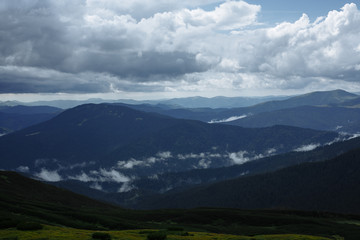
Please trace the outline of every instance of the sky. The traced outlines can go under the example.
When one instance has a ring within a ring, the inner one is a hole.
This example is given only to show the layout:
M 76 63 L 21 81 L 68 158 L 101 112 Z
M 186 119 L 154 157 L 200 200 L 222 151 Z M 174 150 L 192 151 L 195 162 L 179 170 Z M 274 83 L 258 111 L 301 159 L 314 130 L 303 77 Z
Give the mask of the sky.
M 341 89 L 360 93 L 360 14 L 358 1 L 326 0 L 309 1 L 267 0 L 227 1 L 207 0 L 64 0 L 0 0 L 0 101 L 13 100 L 26 101 L 64 99 L 84 99 L 95 97 L 110 99 L 156 99 L 193 96 L 247 96 L 288 95 L 321 90 Z

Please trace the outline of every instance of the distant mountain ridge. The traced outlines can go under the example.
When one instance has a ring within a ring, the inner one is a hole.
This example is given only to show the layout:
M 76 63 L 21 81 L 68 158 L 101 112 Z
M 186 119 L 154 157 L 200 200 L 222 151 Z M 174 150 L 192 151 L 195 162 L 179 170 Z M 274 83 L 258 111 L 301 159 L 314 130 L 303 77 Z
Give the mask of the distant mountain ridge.
M 272 104 L 268 103 L 263 103 L 258 105 L 258 106 L 262 105 L 266 105 L 267 110 L 269 111 L 300 106 L 321 106 L 333 104 L 340 104 L 344 102 L 359 98 L 359 95 L 347 92 L 343 90 L 337 89 L 339 90 L 327 91 L 318 91 L 305 94 L 289 98 L 285 100 L 279 101 L 271 101 Z
M 62 109 L 54 107 L 46 106 L 31 106 L 18 105 L 14 106 L 0 106 L 0 112 L 6 113 L 19 114 L 24 114 L 22 115 L 28 114 L 55 113 L 53 114 L 58 113 L 62 111 Z
M 279 100 L 289 98 L 288 96 L 275 96 L 253 97 L 227 97 L 223 96 L 211 97 L 210 98 L 197 96 L 198 97 L 171 98 L 173 99 L 145 100 L 121 99 L 106 100 L 108 99 L 95 98 L 84 100 L 64 100 L 42 101 L 28 102 L 12 101 L 0 102 L 0 106 L 15 106 L 19 105 L 34 106 L 48 106 L 60 108 L 65 109 L 72 108 L 80 105 L 94 103 L 94 104 L 107 103 L 120 103 L 134 105 L 148 104 L 149 105 L 160 105 L 167 106 L 167 108 L 229 108 L 250 106 L 256 104 L 267 101 L 274 100 Z
M 264 112 L 257 114 L 248 116 L 244 118 L 229 122 L 228 124 L 246 127 L 267 127 L 275 125 L 287 125 L 305 128 L 318 129 L 318 130 L 337 131 L 360 132 L 360 124 L 357 123 L 360 119 L 360 108 L 330 107 L 302 106 L 292 108 L 279 110 L 268 112 Z M 346 130 L 352 125 L 354 126 L 352 130 Z M 354 124 L 357 124 L 355 128 Z
M 126 100 L 109 100 L 108 103 L 125 106 L 138 110 L 148 112 L 154 112 L 176 118 L 183 119 L 199 120 L 204 122 L 221 123 L 247 127 L 265 127 L 277 125 L 285 125 L 309 128 L 320 130 L 342 131 L 352 133 L 357 133 L 360 129 L 360 123 L 357 121 L 358 117 L 356 114 L 360 105 L 360 96 L 341 90 L 334 90 L 332 91 L 314 92 L 293 97 L 268 97 L 256 98 L 236 97 L 232 98 L 220 97 L 209 98 L 197 97 L 182 98 L 165 100 L 148 100 L 144 101 Z M 85 101 L 66 101 L 62 100 L 58 101 L 40 102 L 28 103 L 33 105 L 40 104 L 60 104 L 69 107 L 91 102 L 97 103 L 106 102 L 106 100 L 98 99 L 90 99 Z M 30 121 L 25 125 L 20 123 L 12 127 L 15 131 L 35 123 L 41 122 L 42 118 L 38 121 Z M 317 123 L 321 119 L 326 119 L 327 123 L 320 127 Z M 6 124 L 0 125 L 4 129 L 8 128 Z M 329 117 L 330 111 L 334 111 L 333 115 Z M 298 115 L 300 119 L 295 119 L 294 115 Z M 8 118 L 5 116 L 0 119 L 8 119 Z M 345 122 L 347 118 L 350 122 Z M 302 117 L 303 122 L 299 121 Z M 249 106 L 252 103 L 256 105 Z
M 221 119 L 228 118 L 232 116 L 249 115 L 286 109 L 304 106 L 313 106 L 336 105 L 341 104 L 347 101 L 353 100 L 360 97 L 359 96 L 342 90 L 333 90 L 335 91 L 314 92 L 298 96 L 283 100 L 275 101 L 270 101 L 258 104 L 253 106 L 242 108 L 235 108 L 221 112 Z
M 220 108 L 234 108 L 250 106 L 264 102 L 269 101 L 277 100 L 281 100 L 289 98 L 289 96 L 276 96 L 254 97 L 230 97 L 219 96 L 215 97 L 208 98 L 202 97 L 197 97 L 177 98 L 166 100 L 159 101 L 158 104 L 163 104 L 167 105 L 174 106 L 173 108 L 213 108 L 211 109 Z M 157 101 L 150 101 L 146 103 L 152 103 L 153 105 Z
M 36 124 L 43 122 L 50 119 L 54 117 L 62 111 L 62 109 L 46 106 L 26 106 L 19 105 L 15 106 L 0 106 L 0 128 L 4 129 L 4 133 L 8 133 L 22 129 L 30 126 Z
M 333 90 L 335 91 L 314 92 L 289 98 L 284 100 L 269 101 L 258 104 L 252 106 L 227 109 L 199 108 L 165 108 L 160 106 L 148 105 L 144 104 L 140 105 L 126 105 L 132 108 L 148 112 L 155 112 L 177 118 L 198 120 L 206 122 L 217 123 L 222 123 L 246 127 L 265 127 L 277 125 L 285 125 L 322 130 L 343 131 L 351 133 L 357 133 L 360 129 L 360 124 L 356 123 L 359 118 L 359 110 L 356 106 L 360 106 L 360 96 L 341 90 Z

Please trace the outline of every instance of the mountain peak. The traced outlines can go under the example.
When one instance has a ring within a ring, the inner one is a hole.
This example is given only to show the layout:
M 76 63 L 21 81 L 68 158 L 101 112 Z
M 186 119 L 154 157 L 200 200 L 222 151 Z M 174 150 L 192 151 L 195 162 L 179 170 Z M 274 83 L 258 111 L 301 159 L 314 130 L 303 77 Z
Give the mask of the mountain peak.
M 294 97 L 295 98 L 290 98 L 289 100 L 297 101 L 301 101 L 306 105 L 321 105 L 338 104 L 359 97 L 358 95 L 351 93 L 341 89 L 335 89 L 337 90 L 327 91 L 318 91 Z

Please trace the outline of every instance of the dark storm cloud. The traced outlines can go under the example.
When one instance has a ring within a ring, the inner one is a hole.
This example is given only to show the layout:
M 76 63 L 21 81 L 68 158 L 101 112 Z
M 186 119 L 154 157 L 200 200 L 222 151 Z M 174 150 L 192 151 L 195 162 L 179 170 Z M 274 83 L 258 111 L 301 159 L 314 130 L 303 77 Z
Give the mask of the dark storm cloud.
M 84 93 L 107 92 L 109 89 L 109 82 L 102 77 L 100 81 L 94 74 L 83 74 L 79 76 L 77 75 L 63 73 L 52 70 L 41 69 L 30 67 L 0 67 L 0 74 L 1 78 L 0 85 L 0 93 L 28 93 L 47 92 L 51 93 L 62 92 L 77 93 L 75 92 Z
M 134 82 L 149 81 L 153 75 L 162 78 L 172 77 L 188 73 L 204 71 L 208 68 L 196 62 L 195 54 L 178 51 L 166 51 L 142 50 L 141 45 L 143 41 L 141 31 L 132 31 L 126 26 L 127 20 L 108 24 L 101 24 L 102 19 L 95 19 L 96 24 L 85 23 L 82 16 L 68 15 L 64 10 L 64 5 L 57 5 L 50 1 L 23 1 L 19 4 L 15 4 L 11 1 L 7 1 L 1 6 L 0 25 L 0 63 L 3 67 L 0 80 L 1 92 L 55 92 L 59 91 L 70 92 L 98 92 L 109 91 L 109 82 L 103 79 L 98 79 L 97 82 L 92 82 L 88 79 L 80 79 L 76 76 L 58 76 L 36 75 L 37 67 L 41 73 L 45 69 L 58 71 L 60 75 L 86 73 L 91 78 L 96 78 L 88 73 L 103 73 L 113 75 L 119 78 L 128 78 Z M 17 68 L 12 73 L 7 66 L 30 67 L 24 70 Z M 76 9 L 80 13 L 84 12 Z
M 60 65 L 63 60 L 71 53 L 71 47 L 66 37 L 66 25 L 59 21 L 57 13 L 47 1 L 27 1 L 34 4 L 12 6 L 12 4 L 6 9 L 1 9 L 0 20 L 0 52 L 1 56 L 0 60 L 3 65 L 32 66 L 53 68 L 52 67 Z
M 80 58 L 87 59 L 83 61 L 79 61 L 77 69 L 73 69 L 79 72 L 90 70 L 97 72 L 101 72 L 104 71 L 111 74 L 126 78 L 134 78 L 134 80 L 143 81 L 150 80 L 151 75 L 156 75 L 175 76 L 182 75 L 187 73 L 200 72 L 207 70 L 207 66 L 202 65 L 197 62 L 194 55 L 192 54 L 181 52 L 166 52 L 162 53 L 151 51 L 153 52 L 141 52 L 143 53 L 130 52 L 117 54 L 105 53 L 98 53 L 88 51 Z

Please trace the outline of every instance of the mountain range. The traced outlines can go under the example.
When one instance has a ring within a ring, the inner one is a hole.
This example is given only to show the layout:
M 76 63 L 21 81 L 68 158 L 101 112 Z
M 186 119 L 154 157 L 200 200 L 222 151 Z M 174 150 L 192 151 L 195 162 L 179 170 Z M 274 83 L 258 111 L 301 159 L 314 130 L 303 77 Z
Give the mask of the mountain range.
M 342 131 L 355 133 L 360 131 L 360 108 L 333 107 L 302 106 L 292 108 L 260 113 L 246 117 L 247 118 L 238 119 L 228 123 L 228 124 L 246 127 L 264 127 L 276 125 L 287 125 L 321 130 L 336 131 Z
M 202 97 L 196 96 L 198 97 L 189 97 L 168 99 L 152 100 L 136 100 L 128 99 L 108 100 L 99 98 L 95 98 L 84 100 L 64 100 L 42 101 L 28 102 L 12 101 L 8 101 L 0 102 L 0 106 L 15 106 L 19 105 L 28 106 L 48 106 L 65 109 L 72 108 L 80 105 L 92 103 L 121 103 L 133 105 L 140 105 L 144 104 L 151 105 L 158 105 L 167 106 L 171 108 L 205 108 L 209 107 L 214 108 L 229 108 L 250 106 L 256 104 L 268 101 L 285 99 L 290 97 L 286 96 L 276 96 L 254 97 L 229 97 L 219 96 L 210 98 Z
M 251 106 L 230 108 L 174 108 L 167 105 L 151 105 L 147 104 L 137 105 L 125 105 L 132 108 L 148 112 L 155 112 L 176 118 L 198 120 L 211 123 L 220 123 L 248 127 L 253 127 L 257 128 L 278 125 L 284 125 L 321 130 L 344 132 L 355 134 L 360 130 L 359 114 L 360 96 L 341 90 L 333 90 L 335 91 L 314 92 L 285 99 L 268 101 Z
M 348 137 L 334 132 L 328 132 L 284 126 L 275 126 L 266 128 L 250 129 L 234 126 L 218 124 L 211 124 L 192 120 L 176 119 L 154 113 L 146 113 L 121 106 L 105 104 L 88 104 L 73 108 L 65 111 L 50 120 L 4 136 L 0 138 L 0 154 L 1 162 L 0 169 L 12 169 L 30 173 L 45 180 L 54 181 L 65 179 L 76 179 L 86 182 L 92 183 L 95 188 L 101 188 L 108 182 L 118 183 L 117 191 L 127 191 L 132 180 L 140 176 L 151 176 L 158 173 L 184 171 L 193 169 L 221 167 L 239 164 L 266 156 L 287 152 L 313 144 L 322 145 Z
M 360 200 L 360 195 L 356 189 L 359 173 L 358 158 L 360 154 L 360 138 L 356 138 L 360 129 L 360 96 L 340 90 L 325 92 L 316 92 L 284 99 L 279 99 L 245 107 L 229 108 L 184 108 L 171 102 L 152 105 L 148 104 L 132 105 L 125 103 L 86 104 L 64 110 L 52 107 L 0 106 L 0 126 L 6 134 L 0 138 L 0 169 L 14 170 L 43 181 L 51 182 L 56 185 L 97 199 L 132 208 L 166 208 L 225 207 L 251 209 L 297 209 L 315 211 L 329 211 L 360 214 L 356 207 Z
M 154 112 L 176 118 L 198 120 L 205 122 L 216 123 L 221 123 L 246 127 L 265 127 L 277 125 L 284 125 L 323 130 L 352 133 L 356 133 L 360 130 L 359 116 L 360 96 L 341 90 L 335 90 L 333 91 L 315 92 L 298 96 L 277 98 L 273 97 L 261 98 L 256 98 L 258 104 L 254 105 L 247 105 L 243 103 L 248 98 L 227 98 L 223 97 L 207 98 L 196 97 L 154 101 L 114 100 L 108 102 L 146 112 Z M 49 119 L 60 113 L 61 109 L 44 106 L 38 106 L 34 107 L 19 105 L 19 102 L 5 103 L 0 108 L 0 133 L 4 134 L 15 130 L 19 130 L 26 127 Z M 34 102 L 26 104 L 32 105 L 47 104 L 54 105 L 63 103 L 63 107 L 70 107 L 92 102 L 97 103 L 106 102 L 105 100 L 99 99 L 90 99 L 85 101 Z

